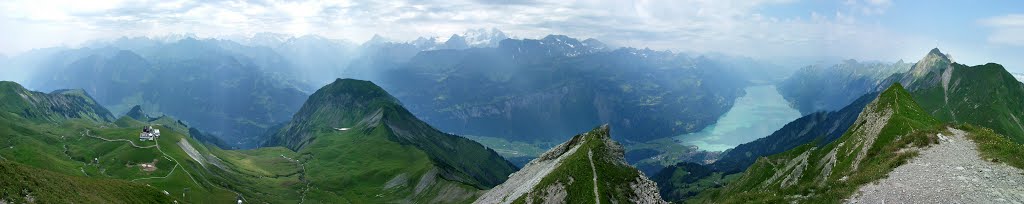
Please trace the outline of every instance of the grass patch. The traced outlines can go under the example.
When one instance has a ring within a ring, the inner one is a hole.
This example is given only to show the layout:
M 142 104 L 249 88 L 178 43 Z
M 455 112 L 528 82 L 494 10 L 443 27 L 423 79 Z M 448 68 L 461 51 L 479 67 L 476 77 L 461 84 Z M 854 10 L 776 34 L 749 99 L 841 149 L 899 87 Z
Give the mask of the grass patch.
M 968 137 L 969 138 L 974 141 L 983 158 L 989 161 L 1005 163 L 1009 165 L 1020 169 L 1024 169 L 1024 145 L 1012 141 L 1005 136 L 999 134 L 991 129 L 967 124 L 962 124 L 957 126 L 957 128 L 969 132 Z

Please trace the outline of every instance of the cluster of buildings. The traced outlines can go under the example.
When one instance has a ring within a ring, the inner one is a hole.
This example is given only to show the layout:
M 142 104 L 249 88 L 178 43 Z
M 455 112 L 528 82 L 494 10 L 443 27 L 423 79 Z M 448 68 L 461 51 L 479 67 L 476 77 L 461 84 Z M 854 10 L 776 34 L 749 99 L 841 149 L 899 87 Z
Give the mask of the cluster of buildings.
M 141 142 L 142 141 L 154 140 L 157 139 L 160 135 L 160 131 L 161 130 L 152 128 L 152 126 L 147 126 L 143 127 L 142 131 L 139 136 Z

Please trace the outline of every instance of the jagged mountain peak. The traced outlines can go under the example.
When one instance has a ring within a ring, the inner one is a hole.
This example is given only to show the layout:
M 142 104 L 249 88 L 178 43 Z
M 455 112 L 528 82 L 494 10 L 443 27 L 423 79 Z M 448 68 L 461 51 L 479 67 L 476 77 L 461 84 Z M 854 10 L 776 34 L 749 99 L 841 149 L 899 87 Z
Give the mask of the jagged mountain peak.
M 915 77 L 922 77 L 933 71 L 940 70 L 947 68 L 953 63 L 947 55 L 942 53 L 938 48 L 934 48 L 930 50 L 926 56 L 917 62 L 911 69 L 910 74 Z
M 462 36 L 464 37 L 467 43 L 471 47 L 497 47 L 499 42 L 506 39 L 511 38 L 506 34 L 496 28 L 492 28 L 489 30 L 481 28 L 479 29 L 471 29 L 464 32 Z
M 143 110 L 140 105 L 134 105 L 125 115 L 125 116 L 141 121 L 148 121 L 152 119 L 143 111 Z
M 934 48 L 929 51 L 928 55 L 932 56 L 945 57 L 946 57 L 946 54 L 942 53 L 939 48 Z
M 469 46 L 465 38 L 457 34 L 453 34 L 453 35 L 449 37 L 447 41 L 444 43 L 446 48 L 451 49 L 462 49 L 469 48 Z
M 364 47 L 369 47 L 381 45 L 390 43 L 392 41 L 391 40 L 379 34 L 374 34 L 370 39 L 364 42 L 364 43 L 360 45 Z

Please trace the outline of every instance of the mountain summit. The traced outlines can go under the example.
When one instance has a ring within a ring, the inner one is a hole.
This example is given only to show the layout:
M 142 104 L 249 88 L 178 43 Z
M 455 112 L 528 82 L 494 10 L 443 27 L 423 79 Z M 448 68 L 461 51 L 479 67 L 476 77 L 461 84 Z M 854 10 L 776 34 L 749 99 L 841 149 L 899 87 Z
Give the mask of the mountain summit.
M 306 102 L 294 116 L 291 122 L 267 142 L 268 145 L 280 145 L 295 150 L 301 149 L 315 138 L 314 135 L 319 131 L 331 131 L 335 129 L 348 128 L 358 125 L 376 125 L 380 120 L 385 110 L 398 111 L 394 109 L 400 106 L 398 100 L 371 82 L 367 81 L 348 79 L 337 79 L 336 81 L 318 90 L 309 97 Z
M 644 174 L 626 163 L 624 159 L 622 146 L 611 139 L 608 125 L 603 125 L 586 133 L 580 134 L 548 151 L 529 163 L 521 170 L 511 175 L 508 181 L 494 188 L 479 198 L 475 203 L 618 203 L 667 203 L 662 200 L 655 183 L 647 178 Z
M 310 172 L 309 179 L 313 185 L 335 194 L 369 203 L 411 201 L 420 203 L 433 202 L 463 202 L 475 196 L 477 191 L 499 185 L 517 168 L 495 152 L 471 140 L 439 131 L 418 119 L 409 112 L 392 96 L 372 82 L 352 79 L 338 79 L 332 83 L 321 88 L 311 95 L 297 114 L 264 144 L 271 146 L 283 146 L 307 156 L 305 168 Z M 340 185 L 348 188 L 337 188 L 332 185 Z
M 943 54 L 938 48 L 932 48 L 926 56 L 913 65 L 910 70 L 901 77 L 897 82 L 906 85 L 907 90 L 914 91 L 920 89 L 936 86 L 940 84 L 944 86 L 948 85 L 948 81 L 952 74 L 954 63 L 947 54 Z

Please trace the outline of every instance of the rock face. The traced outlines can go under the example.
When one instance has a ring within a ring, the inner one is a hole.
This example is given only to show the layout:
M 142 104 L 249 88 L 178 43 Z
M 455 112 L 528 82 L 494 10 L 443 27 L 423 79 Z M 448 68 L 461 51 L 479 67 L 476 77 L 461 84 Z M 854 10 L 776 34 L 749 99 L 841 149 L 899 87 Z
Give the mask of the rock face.
M 898 167 L 888 174 L 887 178 L 860 188 L 857 194 L 845 202 L 852 203 L 878 203 L 911 201 L 925 203 L 1024 203 L 1024 171 L 1004 164 L 988 162 L 979 157 L 979 153 L 975 144 L 966 138 L 967 133 L 961 130 L 949 128 L 951 135 L 939 134 L 940 141 L 938 145 L 933 146 L 920 152 L 919 156 L 913 159 L 909 163 Z
M 553 148 L 528 164 L 521 170 L 511 175 L 506 182 L 493 188 L 480 197 L 473 203 L 509 203 L 521 201 L 528 203 L 602 203 L 666 203 L 659 194 L 656 183 L 650 180 L 641 172 L 625 163 L 622 146 L 610 139 L 608 124 L 583 134 L 577 135 L 568 141 Z

